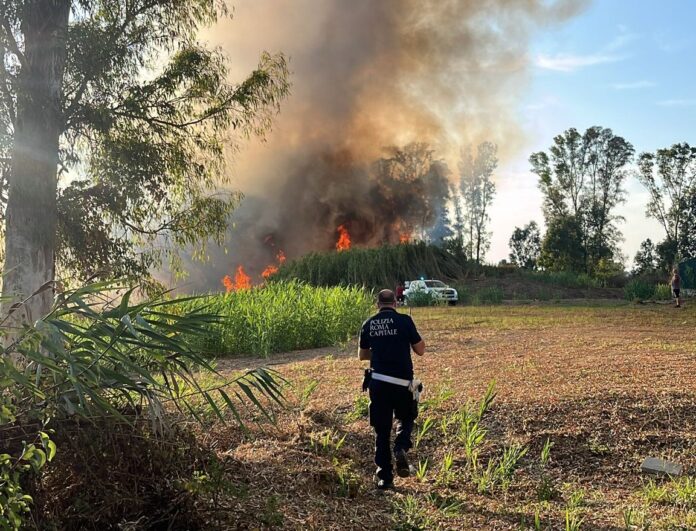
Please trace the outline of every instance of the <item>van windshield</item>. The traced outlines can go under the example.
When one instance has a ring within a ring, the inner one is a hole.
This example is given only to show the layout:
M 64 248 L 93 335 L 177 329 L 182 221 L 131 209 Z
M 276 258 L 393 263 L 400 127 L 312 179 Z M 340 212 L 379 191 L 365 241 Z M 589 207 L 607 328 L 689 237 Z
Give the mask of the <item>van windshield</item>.
M 443 282 L 435 280 L 427 280 L 429 281 L 425 281 L 426 286 L 430 288 L 443 288 L 447 287 Z

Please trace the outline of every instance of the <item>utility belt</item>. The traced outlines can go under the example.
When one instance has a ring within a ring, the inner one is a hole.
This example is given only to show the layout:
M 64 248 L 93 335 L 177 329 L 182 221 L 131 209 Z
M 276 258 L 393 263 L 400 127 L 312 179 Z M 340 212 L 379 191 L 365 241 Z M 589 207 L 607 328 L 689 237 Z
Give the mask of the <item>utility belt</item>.
M 417 416 L 417 409 L 421 394 L 423 391 L 423 385 L 421 381 L 415 378 L 411 380 L 402 379 L 374 372 L 371 368 L 365 369 L 362 387 L 363 392 L 367 391 L 369 384 L 372 379 L 408 388 L 407 389 L 411 392 L 413 397 L 414 417 Z

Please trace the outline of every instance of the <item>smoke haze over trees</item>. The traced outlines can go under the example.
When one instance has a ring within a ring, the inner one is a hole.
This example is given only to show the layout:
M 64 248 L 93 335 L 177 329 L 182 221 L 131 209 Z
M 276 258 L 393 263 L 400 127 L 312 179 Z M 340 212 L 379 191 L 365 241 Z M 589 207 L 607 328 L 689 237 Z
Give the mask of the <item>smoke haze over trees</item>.
M 198 272 L 217 280 L 217 262 L 224 261 L 228 272 L 240 264 L 264 264 L 271 260 L 281 240 L 290 259 L 308 250 L 330 249 L 339 220 L 351 217 L 357 208 L 372 203 L 372 188 L 365 185 L 365 173 L 376 160 L 389 157 L 384 148 L 424 143 L 456 174 L 460 147 L 488 141 L 501 146 L 501 159 L 517 154 L 525 139 L 514 112 L 532 62 L 527 48 L 534 32 L 556 26 L 581 12 L 589 2 L 579 0 L 504 2 L 388 0 L 380 3 L 371 1 L 257 0 L 236 5 L 235 20 L 225 22 L 203 35 L 232 55 L 234 61 L 245 69 L 249 59 L 267 47 L 282 50 L 290 57 L 294 88 L 267 143 L 245 146 L 236 168 L 234 185 L 244 192 L 247 204 L 234 218 L 237 227 L 228 231 L 227 251 L 211 253 L 210 273 Z M 379 231 L 371 235 L 366 229 L 375 224 L 367 214 L 356 224 L 355 244 L 365 244 L 385 238 Z M 435 242 L 448 234 L 442 209 L 434 215 L 442 221 L 425 234 Z M 298 190 L 306 190 L 320 210 L 294 208 Z M 330 173 L 339 160 L 341 180 Z M 268 234 L 278 241 L 271 246 Z M 250 226 L 254 237 L 244 232 Z
M 488 227 L 490 220 L 489 212 L 495 193 L 495 185 L 493 181 L 493 173 L 498 164 L 497 151 L 497 146 L 490 142 L 484 142 L 479 145 L 474 153 L 472 147 L 468 146 L 462 149 L 459 165 L 460 186 L 464 229 L 463 237 L 468 257 L 479 263 L 490 246 L 490 234 Z

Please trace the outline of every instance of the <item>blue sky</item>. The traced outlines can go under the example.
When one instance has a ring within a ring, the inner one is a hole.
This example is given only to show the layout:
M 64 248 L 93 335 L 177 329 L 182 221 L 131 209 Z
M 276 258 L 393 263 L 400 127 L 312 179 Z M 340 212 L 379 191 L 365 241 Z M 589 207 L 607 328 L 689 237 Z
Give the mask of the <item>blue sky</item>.
M 533 42 L 530 52 L 534 64 L 531 81 L 519 110 L 523 127 L 528 136 L 528 146 L 523 155 L 500 168 L 498 197 L 491 213 L 494 233 L 488 260 L 495 261 L 508 256 L 507 242 L 513 227 L 534 219 L 541 223 L 541 196 L 536 187 L 536 177 L 528 172 L 527 154 L 550 146 L 553 136 L 570 127 L 582 130 L 593 125 L 608 127 L 634 144 L 637 152 L 654 150 L 678 142 L 696 143 L 694 128 L 696 121 L 696 69 L 693 64 L 696 45 L 693 24 L 696 19 L 696 0 L 595 0 L 586 10 L 562 26 L 540 33 Z M 640 242 L 647 237 L 659 240 L 664 237 L 657 224 L 645 218 L 646 193 L 632 176 L 625 185 L 630 195 L 619 211 L 627 220 L 621 226 L 625 239 L 622 247 L 630 265 Z

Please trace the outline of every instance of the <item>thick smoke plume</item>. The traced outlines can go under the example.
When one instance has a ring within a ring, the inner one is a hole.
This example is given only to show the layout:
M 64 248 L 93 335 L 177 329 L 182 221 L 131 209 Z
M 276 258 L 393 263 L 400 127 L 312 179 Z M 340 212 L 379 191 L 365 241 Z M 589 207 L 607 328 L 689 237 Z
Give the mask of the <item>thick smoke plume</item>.
M 354 243 L 367 245 L 396 240 L 403 227 L 415 224 L 407 216 L 414 203 L 426 205 L 431 199 L 423 182 L 411 179 L 398 186 L 376 180 L 385 173 L 375 169 L 375 161 L 389 156 L 384 147 L 420 142 L 428 143 L 442 162 L 436 171 L 447 174 L 444 164 L 455 169 L 460 146 L 488 140 L 499 144 L 503 161 L 521 147 L 524 137 L 517 124 L 516 105 L 529 75 L 528 45 L 533 34 L 576 15 L 587 3 L 582 0 L 236 0 L 234 18 L 221 24 L 202 37 L 221 46 L 230 57 L 239 77 L 251 69 L 262 50 L 281 51 L 290 56 L 294 92 L 284 106 L 266 143 L 249 143 L 237 157 L 234 184 L 248 196 L 237 214 L 224 267 L 228 273 L 241 263 L 257 274 L 270 260 L 280 245 L 290 258 L 310 250 L 332 249 L 338 224 L 347 224 Z M 212 288 L 219 281 L 215 271 Z

